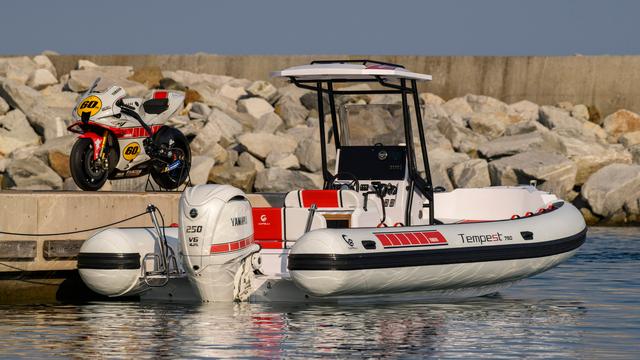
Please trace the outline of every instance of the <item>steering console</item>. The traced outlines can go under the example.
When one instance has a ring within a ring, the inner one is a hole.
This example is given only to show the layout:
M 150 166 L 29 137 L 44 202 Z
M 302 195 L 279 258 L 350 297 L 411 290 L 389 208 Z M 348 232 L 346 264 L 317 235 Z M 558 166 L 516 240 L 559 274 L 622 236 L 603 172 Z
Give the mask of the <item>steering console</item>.
M 356 176 L 351 173 L 347 172 L 340 172 L 335 174 L 331 180 L 329 184 L 329 189 L 333 189 L 337 190 L 344 189 L 348 189 L 358 191 L 360 187 L 359 182 Z M 343 177 L 349 178 L 350 182 L 346 183 L 337 183 L 336 180 L 344 180 L 339 177 L 345 178 Z

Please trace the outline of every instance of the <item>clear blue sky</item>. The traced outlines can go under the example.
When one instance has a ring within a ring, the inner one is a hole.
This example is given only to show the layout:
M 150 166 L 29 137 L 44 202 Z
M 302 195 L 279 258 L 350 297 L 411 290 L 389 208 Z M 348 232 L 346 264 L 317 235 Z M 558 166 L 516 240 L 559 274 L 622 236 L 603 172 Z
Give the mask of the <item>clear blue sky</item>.
M 640 54 L 640 1 L 620 0 L 445 0 L 441 1 L 397 0 L 378 1 L 322 0 L 311 1 L 301 0 L 268 1 L 254 0 L 212 1 L 196 0 L 157 0 L 151 1 L 129 0 L 70 1 L 3 0 L 0 5 L 0 54 L 35 54 L 47 49 L 66 54 L 122 54 L 157 53 L 170 54 L 203 52 L 222 54 L 404 54 L 427 55 L 543 55 L 604 54 Z

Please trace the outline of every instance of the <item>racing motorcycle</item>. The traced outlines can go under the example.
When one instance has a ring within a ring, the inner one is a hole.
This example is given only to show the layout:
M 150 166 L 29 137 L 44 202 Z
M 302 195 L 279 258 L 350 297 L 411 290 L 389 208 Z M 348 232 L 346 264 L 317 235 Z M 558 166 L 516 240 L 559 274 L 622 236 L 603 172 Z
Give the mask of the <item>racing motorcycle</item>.
M 81 96 L 72 113 L 74 123 L 67 127 L 69 131 L 80 134 L 71 151 L 70 158 L 70 171 L 75 182 L 82 190 L 93 191 L 99 190 L 108 179 L 117 179 L 143 176 L 150 173 L 154 181 L 161 187 L 167 189 L 175 189 L 185 182 L 189 173 L 191 162 L 191 155 L 188 140 L 178 129 L 163 125 L 180 107 L 184 100 L 184 93 L 178 91 L 154 90 L 148 98 L 127 97 L 124 88 L 117 86 L 112 86 L 103 91 L 96 91 L 100 78 Z

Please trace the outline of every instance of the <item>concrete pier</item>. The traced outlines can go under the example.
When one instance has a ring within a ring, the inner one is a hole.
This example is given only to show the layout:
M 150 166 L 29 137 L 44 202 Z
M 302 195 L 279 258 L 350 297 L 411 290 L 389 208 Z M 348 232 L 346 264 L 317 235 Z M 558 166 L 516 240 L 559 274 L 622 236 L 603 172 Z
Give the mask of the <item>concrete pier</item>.
M 2 191 L 0 195 L 0 231 L 5 232 L 29 234 L 43 234 L 62 233 L 103 226 L 144 212 L 148 204 L 154 204 L 163 214 L 166 226 L 178 223 L 178 205 L 181 192 L 88 192 L 66 191 Z M 77 273 L 76 262 L 78 252 L 83 242 L 99 230 L 91 230 L 72 234 L 43 236 L 0 234 L 0 303 L 32 302 L 51 302 L 59 300 L 75 300 L 84 299 L 92 295 L 79 278 Z M 248 197 L 253 206 L 282 206 L 282 196 L 276 194 L 270 195 L 249 194 Z M 120 227 L 152 227 L 152 222 L 148 214 L 139 217 L 115 226 Z
M 0 231 L 31 234 L 62 233 L 96 227 L 115 222 L 144 212 L 148 204 L 153 203 L 164 214 L 166 226 L 178 221 L 178 202 L 180 193 L 166 192 L 154 193 L 34 191 L 0 191 Z M 0 303 L 21 302 L 44 302 L 84 296 L 81 281 L 77 278 L 76 263 L 77 254 L 83 241 L 99 230 L 64 235 L 38 236 L 23 236 L 0 234 Z M 117 226 L 124 227 L 148 227 L 152 225 L 149 215 L 144 215 Z

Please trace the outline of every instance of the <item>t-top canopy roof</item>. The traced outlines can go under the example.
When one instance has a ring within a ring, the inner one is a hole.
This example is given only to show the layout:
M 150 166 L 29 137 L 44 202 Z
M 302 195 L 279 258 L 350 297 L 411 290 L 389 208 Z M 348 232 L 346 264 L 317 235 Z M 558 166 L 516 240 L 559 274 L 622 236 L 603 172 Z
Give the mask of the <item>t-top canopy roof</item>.
M 422 81 L 428 81 L 432 80 L 431 75 L 416 73 L 407 70 L 401 65 L 368 60 L 323 60 L 321 61 L 314 61 L 308 65 L 296 66 L 272 73 L 271 77 L 281 77 L 294 78 L 300 81 L 327 80 L 335 79 L 364 80 L 375 80 L 381 78 L 385 80 L 398 79 L 404 79 Z

